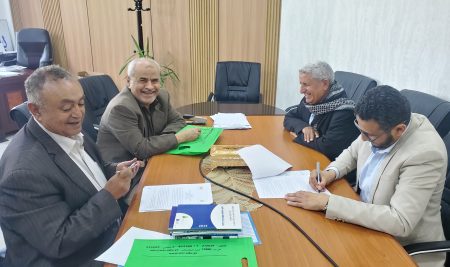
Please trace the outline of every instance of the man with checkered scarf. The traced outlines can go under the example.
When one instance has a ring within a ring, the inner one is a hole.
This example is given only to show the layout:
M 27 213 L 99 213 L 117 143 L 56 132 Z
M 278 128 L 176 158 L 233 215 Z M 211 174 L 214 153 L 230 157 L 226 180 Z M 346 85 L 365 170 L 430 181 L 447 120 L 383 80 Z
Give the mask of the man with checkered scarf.
M 330 66 L 325 62 L 320 61 L 305 66 L 299 70 L 300 92 L 304 96 L 298 105 L 288 108 L 284 121 L 284 128 L 289 131 L 294 138 L 294 141 L 302 145 L 309 147 L 326 155 L 330 160 L 334 160 L 337 156 L 355 140 L 359 134 L 358 130 L 354 125 L 354 110 L 355 104 L 352 100 L 348 99 L 344 88 L 334 80 L 334 72 Z

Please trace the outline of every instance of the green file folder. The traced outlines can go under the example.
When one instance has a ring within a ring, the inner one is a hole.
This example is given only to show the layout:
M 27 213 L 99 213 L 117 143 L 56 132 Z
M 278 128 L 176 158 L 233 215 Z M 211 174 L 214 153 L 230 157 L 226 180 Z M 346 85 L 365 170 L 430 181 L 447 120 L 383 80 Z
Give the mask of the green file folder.
M 190 155 L 196 155 L 206 153 L 212 146 L 221 134 L 224 129 L 218 128 L 205 127 L 201 127 L 190 125 L 188 125 L 179 131 L 183 131 L 192 128 L 197 128 L 201 129 L 201 133 L 199 137 L 195 140 L 179 144 L 177 148 L 165 152 L 169 154 Z
M 233 238 L 229 239 L 185 239 L 163 240 L 135 240 L 127 260 L 125 267 L 143 267 L 147 266 L 170 267 L 207 267 L 243 267 L 242 260 L 246 259 L 249 267 L 257 267 L 257 263 L 253 243 L 251 238 Z

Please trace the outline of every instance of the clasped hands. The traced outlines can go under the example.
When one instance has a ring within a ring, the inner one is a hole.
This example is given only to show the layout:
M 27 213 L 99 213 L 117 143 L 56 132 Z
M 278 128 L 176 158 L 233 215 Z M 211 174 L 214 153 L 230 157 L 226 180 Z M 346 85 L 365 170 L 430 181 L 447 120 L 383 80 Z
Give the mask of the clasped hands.
M 310 210 L 323 210 L 328 202 L 329 198 L 328 194 L 314 193 L 302 191 L 296 191 L 298 192 L 286 194 L 285 197 L 288 205 L 294 206 Z M 320 183 L 317 182 L 317 174 L 316 170 L 311 170 L 310 175 L 309 182 L 312 188 L 313 188 L 319 192 L 325 189 L 325 187 L 333 181 L 336 177 L 336 173 L 332 170 L 328 171 L 320 171 L 321 179 Z
M 144 161 L 138 161 L 135 157 L 134 159 L 127 161 L 122 162 L 117 164 L 116 169 L 116 174 L 109 179 L 105 185 L 105 190 L 109 191 L 116 200 L 122 197 L 127 194 L 130 189 L 131 183 L 132 178 L 136 175 L 140 168 L 145 166 Z
M 302 132 L 304 137 L 304 141 L 308 143 L 314 141 L 314 139 L 319 138 L 320 134 L 319 136 L 318 130 L 317 132 L 313 127 L 309 126 L 304 128 L 303 127 Z M 297 138 L 298 135 L 294 132 L 290 132 L 291 135 L 295 138 Z

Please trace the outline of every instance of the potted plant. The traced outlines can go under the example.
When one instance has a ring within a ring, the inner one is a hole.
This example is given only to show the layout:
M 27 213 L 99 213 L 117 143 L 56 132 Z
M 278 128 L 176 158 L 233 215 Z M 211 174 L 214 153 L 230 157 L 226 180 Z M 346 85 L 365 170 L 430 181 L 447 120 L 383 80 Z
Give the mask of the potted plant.
M 137 57 L 138 58 L 147 58 L 154 59 L 154 57 L 150 51 L 149 48 L 149 41 L 148 37 L 146 41 L 147 41 L 145 49 L 142 49 L 136 40 L 133 36 L 131 36 L 134 46 L 135 50 L 133 54 L 127 59 L 125 63 L 121 68 L 118 74 L 122 74 L 125 69 L 131 61 Z M 161 69 L 160 76 L 160 81 L 161 87 L 164 87 L 165 81 L 169 78 L 175 83 L 179 81 L 179 78 L 175 71 L 170 67 L 170 65 L 171 64 L 167 65 L 160 64 Z

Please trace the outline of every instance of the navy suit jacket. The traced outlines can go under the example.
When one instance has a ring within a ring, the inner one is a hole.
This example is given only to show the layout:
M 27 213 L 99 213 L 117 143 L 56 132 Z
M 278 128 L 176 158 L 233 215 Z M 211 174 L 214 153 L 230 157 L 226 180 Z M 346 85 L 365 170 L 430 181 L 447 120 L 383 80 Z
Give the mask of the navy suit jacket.
M 5 262 L 6 266 L 102 266 L 103 263 L 92 260 L 111 245 L 118 230 L 118 219 L 123 215 L 117 202 L 109 192 L 103 189 L 98 192 L 82 171 L 61 148 L 32 118 L 15 136 L 4 153 L 0 163 L 0 222 L 5 238 L 7 249 Z M 85 136 L 85 150 L 102 168 L 107 178 L 111 176 L 115 169 L 113 164 L 104 164 L 93 142 Z

